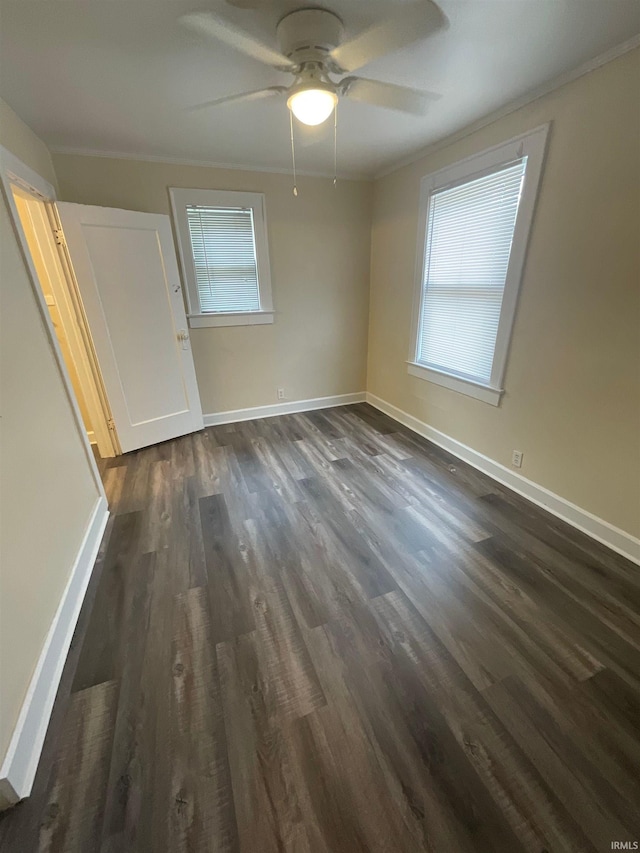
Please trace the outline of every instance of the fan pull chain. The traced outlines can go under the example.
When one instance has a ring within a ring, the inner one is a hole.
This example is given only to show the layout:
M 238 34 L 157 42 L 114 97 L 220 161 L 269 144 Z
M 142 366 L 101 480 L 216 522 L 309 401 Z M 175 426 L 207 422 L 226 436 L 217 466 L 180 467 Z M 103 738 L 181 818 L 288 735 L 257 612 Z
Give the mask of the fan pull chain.
M 337 185 L 337 120 L 338 104 L 336 103 L 334 110 L 334 176 L 333 183 L 334 189 Z
M 293 177 L 293 194 L 296 198 L 298 195 L 296 174 L 295 155 L 294 141 L 293 122 L 293 116 L 291 110 L 289 110 L 290 122 L 291 151 L 292 153 Z

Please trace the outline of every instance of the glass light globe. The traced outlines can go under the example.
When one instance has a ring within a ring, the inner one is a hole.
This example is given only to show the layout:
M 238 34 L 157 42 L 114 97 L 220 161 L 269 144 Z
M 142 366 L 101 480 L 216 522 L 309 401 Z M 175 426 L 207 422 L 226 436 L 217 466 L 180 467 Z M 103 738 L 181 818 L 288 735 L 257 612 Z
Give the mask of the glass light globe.
M 319 125 L 329 117 L 335 106 L 338 99 L 336 94 L 326 89 L 307 89 L 294 93 L 288 100 L 287 105 L 299 121 L 307 125 Z

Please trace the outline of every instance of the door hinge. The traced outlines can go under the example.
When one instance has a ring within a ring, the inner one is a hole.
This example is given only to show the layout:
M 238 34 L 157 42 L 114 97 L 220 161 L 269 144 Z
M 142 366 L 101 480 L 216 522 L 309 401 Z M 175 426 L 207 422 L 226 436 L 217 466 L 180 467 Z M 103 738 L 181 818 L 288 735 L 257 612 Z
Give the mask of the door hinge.
M 115 431 L 115 424 L 113 418 L 108 418 L 107 421 L 107 425 L 109 430 Z
M 62 229 L 55 229 L 53 231 L 56 244 L 61 246 L 66 247 L 66 243 Z

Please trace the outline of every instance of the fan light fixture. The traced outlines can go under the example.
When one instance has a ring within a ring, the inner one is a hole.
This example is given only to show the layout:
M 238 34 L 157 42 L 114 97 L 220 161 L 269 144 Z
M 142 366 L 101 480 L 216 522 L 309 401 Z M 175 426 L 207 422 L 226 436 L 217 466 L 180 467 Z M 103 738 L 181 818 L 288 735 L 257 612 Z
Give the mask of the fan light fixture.
M 297 91 L 288 98 L 287 105 L 298 120 L 306 125 L 313 126 L 321 124 L 330 116 L 338 101 L 336 93 L 324 88 L 308 88 Z
M 416 42 L 447 26 L 448 21 L 433 0 L 403 3 L 391 18 L 345 40 L 343 24 L 338 15 L 324 8 L 302 7 L 288 13 L 277 23 L 276 32 L 279 50 L 214 12 L 194 12 L 181 17 L 181 23 L 203 35 L 216 40 L 280 72 L 286 72 L 296 77 L 292 86 L 272 85 L 261 89 L 219 97 L 191 108 L 196 110 L 223 105 L 247 103 L 274 97 L 287 97 L 294 185 L 293 193 L 297 196 L 295 158 L 294 117 L 307 126 L 319 126 L 334 113 L 334 185 L 336 184 L 337 120 L 338 99 L 346 98 L 419 116 L 424 116 L 435 94 L 376 80 L 354 76 L 350 73 L 380 57 Z M 226 0 L 233 5 L 246 8 L 261 7 L 266 0 Z

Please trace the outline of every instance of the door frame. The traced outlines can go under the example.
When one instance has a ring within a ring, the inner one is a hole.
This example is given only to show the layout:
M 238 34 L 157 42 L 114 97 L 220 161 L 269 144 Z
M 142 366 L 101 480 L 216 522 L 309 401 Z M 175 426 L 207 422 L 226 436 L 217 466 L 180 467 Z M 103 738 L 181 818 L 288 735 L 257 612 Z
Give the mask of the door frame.
M 9 197 L 9 207 L 20 237 L 22 249 L 26 249 L 28 266 L 36 268 L 26 239 L 19 216 L 15 220 L 13 189 L 17 188 L 34 201 L 41 204 L 45 220 L 48 224 L 46 238 L 57 262 L 55 271 L 51 271 L 64 298 L 60 305 L 61 319 L 78 375 L 78 379 L 87 407 L 95 439 L 101 457 L 106 458 L 117 455 L 121 452 L 111 416 L 109 404 L 75 276 L 63 239 L 58 236 L 62 234 L 55 204 L 56 199 L 55 188 L 0 145 L 1 178 Z M 38 287 L 37 297 L 40 306 L 41 287 Z M 64 371 L 69 373 L 63 358 Z
M 18 212 L 13 195 L 12 185 L 17 185 L 38 199 L 50 205 L 55 204 L 56 192 L 53 186 L 41 176 L 4 147 L 0 145 L 0 184 L 11 218 L 15 235 L 25 264 L 32 289 L 58 370 L 70 404 L 74 418 L 99 495 L 106 498 L 103 484 L 70 378 L 57 338 Z

